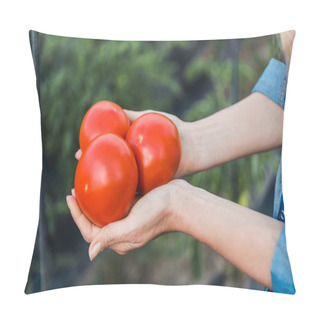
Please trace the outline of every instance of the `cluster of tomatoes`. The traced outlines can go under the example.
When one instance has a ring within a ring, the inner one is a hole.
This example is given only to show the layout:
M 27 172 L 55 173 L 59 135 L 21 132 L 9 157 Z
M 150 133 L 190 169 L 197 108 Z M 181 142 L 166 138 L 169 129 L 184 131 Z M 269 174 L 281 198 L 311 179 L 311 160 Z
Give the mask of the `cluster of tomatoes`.
M 137 192 L 143 195 L 155 188 L 167 183 L 174 177 L 180 161 L 181 153 L 181 145 L 178 131 L 174 123 L 162 114 L 154 113 L 145 113 L 134 121 L 131 125 L 127 115 L 119 105 L 110 101 L 100 101 L 93 105 L 86 114 L 82 122 L 80 132 L 80 147 L 82 153 L 77 166 L 75 176 L 75 190 L 78 204 L 83 213 L 96 225 L 101 227 L 107 224 L 121 219 L 126 216 Z

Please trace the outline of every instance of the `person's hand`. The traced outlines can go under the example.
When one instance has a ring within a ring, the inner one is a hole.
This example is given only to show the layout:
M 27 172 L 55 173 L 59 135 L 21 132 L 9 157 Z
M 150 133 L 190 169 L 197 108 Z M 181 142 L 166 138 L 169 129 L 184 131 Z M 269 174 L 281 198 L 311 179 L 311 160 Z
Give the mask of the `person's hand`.
M 119 221 L 111 223 L 101 228 L 93 224 L 81 211 L 77 203 L 76 196 L 72 189 L 72 196 L 67 196 L 67 203 L 72 216 L 82 235 L 85 241 L 90 242 L 89 252 L 89 256 L 92 261 L 104 248 L 109 248 L 120 254 L 124 254 L 133 249 L 141 247 L 153 239 L 166 232 L 175 231 L 175 211 L 179 203 L 176 196 L 178 188 L 187 183 L 184 181 L 178 180 L 174 180 L 169 183 L 151 191 L 137 201 L 133 206 L 130 212 L 126 217 Z
M 141 116 L 146 113 L 154 112 L 162 114 L 171 120 L 176 126 L 178 130 L 180 138 L 181 144 L 181 158 L 179 166 L 175 175 L 175 178 L 179 178 L 184 176 L 190 174 L 192 170 L 191 162 L 193 159 L 192 155 L 194 154 L 193 150 L 192 139 L 189 128 L 190 123 L 183 121 L 176 116 L 168 113 L 161 112 L 150 110 L 142 111 L 138 111 L 124 110 L 126 113 L 131 123 Z M 75 153 L 75 157 L 79 160 L 81 156 L 82 152 L 80 149 Z

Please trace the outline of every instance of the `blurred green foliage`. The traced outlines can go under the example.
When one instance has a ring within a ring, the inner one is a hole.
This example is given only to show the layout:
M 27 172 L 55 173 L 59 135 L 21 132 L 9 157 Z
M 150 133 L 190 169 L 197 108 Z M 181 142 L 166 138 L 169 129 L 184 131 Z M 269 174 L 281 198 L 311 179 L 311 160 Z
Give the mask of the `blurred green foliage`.
M 47 227 L 47 248 L 50 252 L 51 274 L 52 281 L 48 288 L 58 287 L 57 270 L 62 274 L 89 259 L 82 254 L 75 253 L 77 247 L 71 239 L 76 237 L 80 239 L 78 230 L 73 223 L 65 202 L 65 196 L 71 192 L 77 162 L 73 156 L 79 147 L 78 136 L 82 119 L 89 107 L 99 100 L 111 100 L 126 109 L 139 110 L 151 109 L 172 113 L 187 121 L 195 121 L 208 116 L 232 104 L 232 91 L 240 100 L 248 95 L 271 57 L 282 59 L 277 36 L 237 40 L 240 44 L 236 53 L 231 41 L 174 41 L 170 42 L 134 41 L 108 41 L 80 39 L 39 34 L 40 52 L 39 70 L 44 172 L 42 186 L 43 213 L 46 217 Z M 155 240 L 146 246 L 123 257 L 109 251 L 99 257 L 95 263 L 87 266 L 86 270 L 91 270 L 91 276 L 81 274 L 82 278 L 88 280 L 74 280 L 69 285 L 88 283 L 135 283 L 139 282 L 176 283 L 207 283 L 214 274 L 216 266 L 208 262 L 210 253 L 203 245 L 183 234 L 168 234 Z M 250 156 L 186 178 L 192 184 L 249 207 L 264 191 L 266 174 L 271 172 L 274 176 L 280 159 L 277 153 L 271 152 Z M 33 265 L 38 266 L 39 255 L 34 254 Z M 80 252 L 87 251 L 87 245 L 82 241 Z M 239 84 L 237 88 L 231 87 L 235 76 Z M 37 290 L 36 285 L 30 280 L 30 291 Z M 243 282 L 235 281 L 233 285 L 244 286 Z M 167 273 L 158 269 L 165 262 L 163 269 L 167 268 Z M 237 67 L 235 74 L 233 67 L 235 62 Z M 136 264 L 138 272 L 133 271 Z M 67 240 L 58 242 L 58 238 Z M 128 263 L 132 269 L 128 272 Z M 169 265 L 175 266 L 173 271 Z M 32 268 L 34 273 L 40 272 Z M 63 223 L 68 229 L 62 227 Z

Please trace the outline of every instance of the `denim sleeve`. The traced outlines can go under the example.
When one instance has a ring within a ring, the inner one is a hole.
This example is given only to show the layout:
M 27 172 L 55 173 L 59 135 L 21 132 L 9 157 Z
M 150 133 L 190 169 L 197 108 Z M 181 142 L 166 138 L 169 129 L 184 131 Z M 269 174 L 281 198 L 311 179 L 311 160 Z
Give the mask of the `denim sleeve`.
M 275 250 L 272 262 L 271 271 L 272 287 L 274 292 L 292 294 L 296 293 L 292 275 L 291 268 L 287 251 L 285 230 L 285 226 L 283 226 L 282 230 L 279 237 Z
M 267 96 L 272 100 L 283 108 L 285 103 L 285 96 L 287 80 L 287 68 L 286 64 L 277 60 L 272 58 L 263 73 L 254 87 L 251 93 L 258 92 L 262 93 Z
M 287 83 L 287 76 L 288 72 L 286 64 L 283 63 L 275 59 L 271 59 L 268 65 L 257 82 L 252 91 L 252 93 L 259 92 L 265 95 L 277 104 L 283 108 L 285 104 L 286 89 Z M 295 290 L 290 263 L 287 251 L 285 230 L 285 226 L 284 226 L 279 236 L 273 257 L 271 269 L 271 276 L 273 292 L 294 294 Z M 274 208 L 273 217 L 281 221 L 285 222 L 282 186 L 282 175 L 281 158 L 280 161 L 280 165 L 277 173 L 274 198 Z

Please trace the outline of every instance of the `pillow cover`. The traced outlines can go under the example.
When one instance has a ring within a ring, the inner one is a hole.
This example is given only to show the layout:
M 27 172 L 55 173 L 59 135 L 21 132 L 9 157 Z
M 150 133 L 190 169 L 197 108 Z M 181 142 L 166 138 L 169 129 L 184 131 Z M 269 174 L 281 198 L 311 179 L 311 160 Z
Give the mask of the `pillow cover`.
M 264 286 L 242 272 L 207 245 L 184 233 L 166 233 L 143 246 L 122 256 L 111 250 L 106 250 L 91 262 L 88 255 L 88 247 L 71 215 L 66 202 L 66 197 L 74 186 L 74 179 L 77 162 L 74 155 L 79 148 L 79 132 L 83 117 L 93 104 L 102 100 L 113 101 L 125 109 L 138 111 L 153 110 L 172 114 L 185 121 L 192 122 L 208 117 L 244 99 L 255 92 L 261 93 L 283 108 L 288 75 L 291 46 L 285 50 L 282 41 L 289 33 L 242 39 L 194 41 L 121 41 L 86 39 L 57 36 L 30 31 L 30 40 L 36 75 L 40 107 L 43 150 L 43 164 L 38 231 L 25 292 L 30 293 L 71 286 L 95 284 L 143 284 L 147 283 L 169 285 L 194 284 L 222 285 L 263 290 Z M 281 179 L 281 149 L 277 148 L 239 158 L 191 175 L 183 177 L 188 183 L 283 222 L 284 212 Z M 286 245 L 284 226 L 275 248 L 271 271 L 273 292 L 295 293 Z

